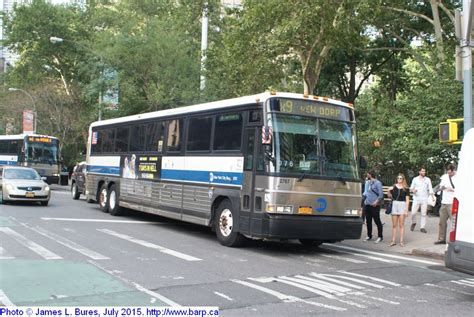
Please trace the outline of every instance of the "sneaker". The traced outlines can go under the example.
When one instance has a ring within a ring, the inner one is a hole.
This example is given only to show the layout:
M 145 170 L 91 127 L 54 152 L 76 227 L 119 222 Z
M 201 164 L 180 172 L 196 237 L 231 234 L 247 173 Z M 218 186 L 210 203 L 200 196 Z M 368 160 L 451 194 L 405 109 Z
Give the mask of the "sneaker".
M 414 231 L 416 224 L 417 223 L 412 223 L 411 227 L 410 228 L 411 231 Z
M 444 240 L 439 240 L 433 243 L 436 245 L 446 244 L 446 241 Z
M 362 241 L 367 242 L 365 241 L 369 241 L 373 238 L 369 237 L 367 237 Z
M 425 228 L 421 228 L 420 231 L 423 233 L 427 233 L 427 230 Z
M 378 237 L 375 242 L 376 244 L 380 243 L 383 239 L 384 238 Z

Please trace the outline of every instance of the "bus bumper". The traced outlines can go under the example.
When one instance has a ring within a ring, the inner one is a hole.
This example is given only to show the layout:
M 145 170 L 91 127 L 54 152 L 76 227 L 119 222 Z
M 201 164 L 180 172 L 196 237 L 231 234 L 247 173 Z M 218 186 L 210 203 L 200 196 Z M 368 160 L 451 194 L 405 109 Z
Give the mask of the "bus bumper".
M 262 220 L 262 238 L 277 239 L 309 239 L 332 242 L 350 239 L 360 239 L 363 225 L 363 221 L 361 217 L 336 217 L 310 216 L 270 215 L 266 214 Z
M 467 273 L 474 275 L 474 244 L 460 241 L 456 241 L 448 244 L 447 250 L 445 254 L 445 263 L 446 267 L 459 271 Z

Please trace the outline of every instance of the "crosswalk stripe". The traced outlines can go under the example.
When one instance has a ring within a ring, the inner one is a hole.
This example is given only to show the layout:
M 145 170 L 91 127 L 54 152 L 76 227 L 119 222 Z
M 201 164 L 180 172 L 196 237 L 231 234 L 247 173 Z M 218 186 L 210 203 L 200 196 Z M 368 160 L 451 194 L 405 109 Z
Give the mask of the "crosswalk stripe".
M 0 231 L 6 234 L 17 241 L 18 242 L 31 250 L 47 260 L 62 259 L 60 256 L 52 252 L 38 244 L 28 239 L 22 235 L 11 229 L 7 227 L 0 227 Z
M 338 275 L 328 274 L 322 274 L 327 277 L 331 277 L 343 279 L 348 280 L 361 284 L 369 286 L 380 289 L 382 289 L 385 287 L 383 286 L 365 281 L 351 277 Z M 314 273 L 310 273 L 311 276 Z
M 304 280 L 300 282 L 306 281 L 315 285 L 318 285 L 318 287 L 322 287 L 322 289 L 325 289 L 329 291 L 335 291 L 342 294 L 347 293 L 352 291 L 350 288 L 341 286 L 336 284 L 328 283 L 329 282 L 323 280 L 319 280 L 312 278 L 300 275 L 296 275 L 295 278 L 302 280 Z
M 356 274 L 358 273 L 349 272 L 341 270 L 341 271 L 338 272 L 345 274 L 359 277 L 375 281 L 393 286 L 399 287 L 402 285 L 400 284 L 382 279 L 366 275 Z
M 21 224 L 31 230 L 37 232 L 37 233 L 57 242 L 58 243 L 73 250 L 82 254 L 92 259 L 97 260 L 104 260 L 111 259 L 108 257 L 91 250 L 72 241 L 53 233 L 46 230 L 38 227 L 34 228 L 29 226 L 25 224 Z
M 0 306 L 12 307 L 16 307 L 17 306 L 13 304 L 3 291 L 4 290 L 0 289 Z
M 368 262 L 360 260 L 350 258 L 346 257 L 343 257 L 335 255 L 321 254 L 321 256 L 338 260 L 345 261 L 358 264 L 364 264 L 368 263 Z
M 295 302 L 302 302 L 311 305 L 325 308 L 338 311 L 346 311 L 346 308 L 329 305 L 302 299 L 294 296 L 284 294 L 267 288 L 262 286 L 251 283 L 246 281 L 238 280 L 231 280 L 232 282 L 246 286 L 260 291 L 276 297 L 284 302 L 288 303 Z
M 456 284 L 470 287 L 474 287 L 474 285 L 466 282 L 467 281 L 463 281 L 462 280 L 458 281 L 450 281 Z
M 147 247 L 152 249 L 156 249 L 163 253 L 168 254 L 187 261 L 202 261 L 202 259 L 185 254 L 180 252 L 163 247 L 143 240 L 137 239 L 133 237 L 123 234 L 118 233 L 114 231 L 107 229 L 97 229 L 98 231 L 117 237 L 125 240 L 131 242 Z
M 338 284 L 349 287 L 359 290 L 361 290 L 365 289 L 365 288 L 358 285 L 343 281 L 338 280 L 334 278 L 332 278 L 322 274 L 318 274 L 313 272 L 309 274 L 319 279 L 325 280 Z

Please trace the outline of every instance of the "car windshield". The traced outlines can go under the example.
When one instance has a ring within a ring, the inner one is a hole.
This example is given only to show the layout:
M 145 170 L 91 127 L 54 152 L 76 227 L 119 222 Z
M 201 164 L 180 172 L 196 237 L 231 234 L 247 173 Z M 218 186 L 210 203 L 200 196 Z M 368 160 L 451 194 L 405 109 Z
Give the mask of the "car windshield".
M 273 114 L 272 118 L 273 130 L 275 163 L 274 172 L 278 174 L 301 174 L 307 176 L 321 176 L 351 178 L 357 178 L 357 166 L 355 157 L 355 139 L 354 124 L 347 122 L 297 115 Z
M 4 171 L 4 178 L 7 179 L 16 179 L 33 180 L 37 180 L 41 179 L 40 175 L 34 170 L 26 169 L 7 169 L 5 170 Z

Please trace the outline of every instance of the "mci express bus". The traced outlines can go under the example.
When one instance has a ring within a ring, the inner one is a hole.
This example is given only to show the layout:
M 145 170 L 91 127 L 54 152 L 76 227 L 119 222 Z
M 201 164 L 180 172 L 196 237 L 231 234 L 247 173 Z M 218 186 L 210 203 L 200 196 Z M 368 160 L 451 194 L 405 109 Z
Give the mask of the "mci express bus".
M 19 135 L 4 135 L 0 136 L 0 165 L 16 165 L 34 168 L 42 177 L 46 177 L 47 184 L 58 183 L 61 170 L 61 158 L 58 138 L 49 136 L 33 134 L 21 134 Z
M 220 243 L 227 246 L 238 246 L 246 238 L 279 240 L 298 239 L 302 244 L 318 245 L 322 243 L 360 238 L 362 227 L 360 203 L 361 189 L 357 159 L 354 109 L 351 104 L 325 98 L 289 93 L 267 93 L 95 122 L 90 125 L 87 152 L 86 196 L 89 201 L 96 200 L 103 211 L 115 215 L 121 215 L 124 207 L 214 228 Z

